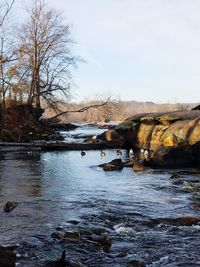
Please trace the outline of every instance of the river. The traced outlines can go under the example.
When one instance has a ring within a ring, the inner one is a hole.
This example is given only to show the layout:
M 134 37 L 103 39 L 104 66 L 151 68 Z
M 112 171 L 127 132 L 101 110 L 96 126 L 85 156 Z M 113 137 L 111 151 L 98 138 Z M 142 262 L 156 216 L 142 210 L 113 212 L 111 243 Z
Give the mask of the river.
M 106 150 L 106 156 L 101 157 L 98 151 L 88 151 L 82 158 L 79 151 L 69 151 L 41 153 L 36 152 L 30 153 L 25 152 L 3 153 L 0 159 L 0 198 L 1 206 L 8 200 L 19 202 L 18 206 L 10 213 L 4 213 L 2 207 L 0 211 L 1 224 L 0 233 L 0 245 L 18 244 L 18 267 L 35 267 L 45 266 L 46 262 L 58 258 L 65 248 L 67 257 L 77 262 L 81 261 L 86 266 L 111 266 L 116 267 L 130 266 L 132 260 L 137 259 L 142 260 L 150 267 L 200 266 L 200 224 L 189 226 L 178 225 L 171 219 L 186 216 L 200 216 L 199 208 L 195 208 L 193 203 L 194 193 L 197 199 L 198 194 L 186 189 L 194 185 L 200 185 L 200 175 L 196 173 L 190 174 L 185 172 L 181 172 L 181 178 L 175 179 L 170 179 L 170 171 L 156 171 L 148 170 L 142 173 L 134 173 L 131 168 L 125 168 L 121 171 L 105 172 L 96 165 L 121 157 L 124 161 L 127 157 L 125 150 L 122 156 L 117 156 L 114 150 Z M 112 240 L 111 250 L 106 251 L 87 243 L 81 244 L 71 241 L 59 241 L 52 238 L 51 234 L 57 230 L 68 231 L 75 231 L 84 236 L 89 232 L 96 235 L 105 234 Z

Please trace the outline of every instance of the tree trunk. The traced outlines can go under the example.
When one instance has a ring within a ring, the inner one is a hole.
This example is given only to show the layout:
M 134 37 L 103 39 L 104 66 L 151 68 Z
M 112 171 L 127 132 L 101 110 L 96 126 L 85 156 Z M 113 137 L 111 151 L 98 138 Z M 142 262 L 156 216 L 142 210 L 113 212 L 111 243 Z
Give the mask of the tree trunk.
M 37 70 L 37 74 L 36 78 L 37 76 L 36 81 L 36 91 L 35 89 L 36 93 L 36 106 L 37 108 L 41 108 L 40 99 L 40 82 L 39 67 Z

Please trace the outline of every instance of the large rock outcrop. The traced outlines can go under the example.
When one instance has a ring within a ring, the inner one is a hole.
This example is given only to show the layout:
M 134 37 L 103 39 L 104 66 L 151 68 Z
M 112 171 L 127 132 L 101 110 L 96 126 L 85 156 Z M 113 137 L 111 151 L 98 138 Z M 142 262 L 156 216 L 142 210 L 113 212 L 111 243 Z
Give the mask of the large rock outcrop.
M 196 165 L 195 158 L 193 153 L 192 146 L 191 146 L 187 144 L 180 144 L 180 145 L 176 147 L 176 146 L 165 147 L 163 146 L 159 148 L 154 152 L 152 154 L 149 160 L 147 162 L 146 160 L 146 165 L 150 166 L 152 168 L 183 168 L 194 166 Z
M 188 167 L 196 165 L 200 163 L 199 157 L 200 149 L 200 110 L 193 110 L 189 111 L 180 111 L 164 113 L 147 113 L 136 115 L 126 120 L 114 129 L 114 130 L 104 133 L 102 137 L 109 144 L 115 144 L 117 141 L 119 146 L 129 149 L 131 148 L 137 151 L 141 149 L 147 149 L 151 155 L 148 164 L 152 167 L 176 168 L 183 167 Z
M 122 145 L 126 147 L 138 148 L 138 149 L 142 148 L 147 149 L 154 151 L 161 146 L 169 147 L 173 146 L 177 146 L 181 143 L 186 142 L 192 145 L 200 141 L 200 110 L 195 110 L 193 111 L 180 111 L 165 113 L 147 113 L 136 115 L 126 120 L 118 126 L 113 130 L 105 133 L 104 138 L 106 141 L 113 142 L 120 140 Z

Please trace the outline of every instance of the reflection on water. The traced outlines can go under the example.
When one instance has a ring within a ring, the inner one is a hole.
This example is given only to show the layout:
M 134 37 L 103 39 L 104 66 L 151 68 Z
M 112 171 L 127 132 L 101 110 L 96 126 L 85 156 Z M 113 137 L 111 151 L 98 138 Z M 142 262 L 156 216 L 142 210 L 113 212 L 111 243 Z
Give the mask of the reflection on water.
M 81 248 L 71 246 L 67 247 L 69 255 L 82 260 L 88 266 L 126 266 L 132 258 L 142 258 L 151 266 L 195 266 L 200 260 L 198 249 L 200 242 L 198 238 L 194 239 L 200 233 L 200 226 L 182 227 L 173 225 L 157 224 L 152 220 L 159 218 L 174 218 L 187 215 L 194 216 L 199 215 L 198 211 L 192 210 L 190 205 L 191 194 L 181 191 L 181 185 L 173 182 L 168 172 L 155 172 L 149 171 L 139 174 L 133 172 L 130 167 L 117 172 L 106 172 L 95 166 L 118 157 L 113 150 L 106 150 L 106 157 L 101 157 L 98 151 L 88 151 L 83 158 L 78 151 L 42 153 L 6 153 L 0 156 L 0 200 L 1 204 L 8 200 L 18 201 L 19 205 L 9 214 L 4 214 L 2 208 L 0 212 L 1 220 L 1 245 L 18 243 L 28 255 L 28 260 L 26 257 L 19 259 L 20 266 L 43 266 L 44 261 L 51 258 L 56 258 L 63 248 L 63 244 L 55 243 L 51 238 L 51 234 L 58 226 L 79 229 L 102 229 L 112 237 L 113 241 L 111 252 L 107 254 L 103 252 L 85 251 Z M 76 226 L 68 223 L 75 220 L 80 223 Z M 189 265 L 183 265 L 187 261 Z M 125 159 L 126 155 L 120 156 Z M 190 249 L 190 255 L 187 254 Z

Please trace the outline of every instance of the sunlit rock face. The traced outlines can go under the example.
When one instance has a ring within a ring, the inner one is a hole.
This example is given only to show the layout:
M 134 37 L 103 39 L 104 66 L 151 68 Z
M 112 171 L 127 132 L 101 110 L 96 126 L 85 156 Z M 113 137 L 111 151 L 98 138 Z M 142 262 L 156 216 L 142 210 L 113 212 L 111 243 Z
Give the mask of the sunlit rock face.
M 123 138 L 123 143 L 126 147 L 141 148 L 148 149 L 153 151 L 162 146 L 166 147 L 179 146 L 180 143 L 186 142 L 191 145 L 192 145 L 200 141 L 200 111 L 181 111 L 166 113 L 153 113 L 137 115 L 130 118 L 125 121 L 121 124 L 114 130 L 108 133 L 105 133 L 105 140 L 111 142 L 112 140 L 116 141 L 115 137 L 117 136 Z
M 123 145 L 124 143 L 125 137 L 121 135 L 114 130 L 110 130 L 106 131 L 102 134 L 97 137 L 97 139 L 102 140 L 107 142 L 108 146 L 112 147 L 116 147 L 120 146 L 119 147 Z
M 147 165 L 154 168 L 177 168 L 197 166 L 199 163 L 200 145 L 200 110 L 194 110 L 190 111 L 181 111 L 166 113 L 158 113 L 140 114 L 132 117 L 126 120 L 113 130 L 103 134 L 104 140 L 111 144 L 120 146 L 128 149 L 132 148 L 140 158 L 143 152 L 139 152 L 147 150 L 149 154 Z

